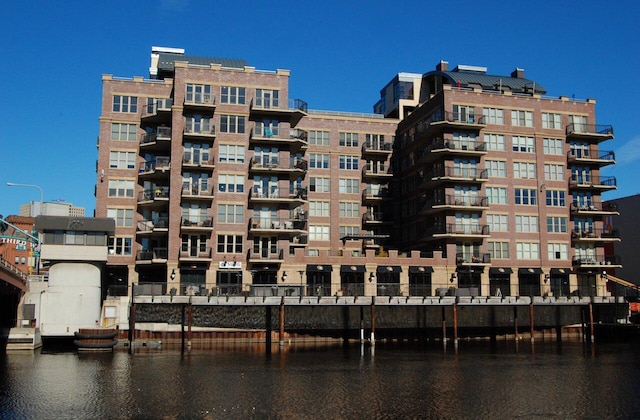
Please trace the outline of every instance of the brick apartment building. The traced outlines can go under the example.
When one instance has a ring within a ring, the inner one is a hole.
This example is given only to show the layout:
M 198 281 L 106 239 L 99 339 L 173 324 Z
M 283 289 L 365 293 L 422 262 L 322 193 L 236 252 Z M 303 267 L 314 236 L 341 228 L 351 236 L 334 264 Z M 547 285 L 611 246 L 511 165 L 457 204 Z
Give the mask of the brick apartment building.
M 546 97 L 542 86 L 526 78 L 519 68 L 510 76 L 490 76 L 482 67 L 460 66 L 450 72 L 445 61 L 427 74 L 400 73 L 383 89 L 374 114 L 314 111 L 288 93 L 289 70 L 260 71 L 240 60 L 187 56 L 179 49 L 153 47 L 149 79 L 104 76 L 98 148 L 96 217 L 114 217 L 117 231 L 111 239 L 105 283 L 114 290 L 136 284 L 159 293 L 250 293 L 256 295 L 433 295 L 452 286 L 479 295 L 605 294 L 604 281 L 598 275 L 602 265 L 620 265 L 616 257 L 604 254 L 604 244 L 618 239 L 602 220 L 615 212 L 603 206 L 600 194 L 615 187 L 615 179 L 600 176 L 600 167 L 614 163 L 613 153 L 601 151 L 598 144 L 613 137 L 612 127 L 596 125 L 595 102 Z

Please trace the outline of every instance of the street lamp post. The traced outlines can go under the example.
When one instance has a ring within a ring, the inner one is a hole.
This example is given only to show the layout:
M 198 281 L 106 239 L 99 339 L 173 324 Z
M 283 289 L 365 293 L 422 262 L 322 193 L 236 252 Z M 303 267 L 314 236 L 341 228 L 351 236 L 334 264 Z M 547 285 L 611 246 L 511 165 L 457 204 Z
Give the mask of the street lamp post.
M 28 187 L 37 188 L 40 192 L 40 203 L 39 214 L 42 214 L 43 210 L 43 204 L 44 198 L 43 200 L 44 193 L 43 195 L 43 190 L 40 186 L 33 184 L 25 184 L 19 183 L 7 182 L 6 185 L 10 187 L 15 187 L 13 186 L 22 187 Z

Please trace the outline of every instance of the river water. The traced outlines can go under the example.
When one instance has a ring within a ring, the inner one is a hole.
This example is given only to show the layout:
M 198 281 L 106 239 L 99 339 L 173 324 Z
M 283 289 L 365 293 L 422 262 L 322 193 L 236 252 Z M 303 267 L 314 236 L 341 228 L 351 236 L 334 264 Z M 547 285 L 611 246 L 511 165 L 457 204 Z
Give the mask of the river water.
M 0 355 L 0 418 L 21 419 L 154 418 L 322 418 L 326 419 L 383 418 L 434 418 L 445 419 L 478 418 L 640 418 L 640 351 L 637 343 L 589 345 L 577 342 L 504 342 L 492 343 L 462 341 L 457 349 L 440 345 L 377 344 L 374 348 L 367 346 L 286 347 L 267 354 L 258 346 L 229 349 L 193 350 L 182 354 L 179 349 L 141 349 L 133 354 L 118 350 L 113 353 L 80 353 L 44 350 L 30 353 Z

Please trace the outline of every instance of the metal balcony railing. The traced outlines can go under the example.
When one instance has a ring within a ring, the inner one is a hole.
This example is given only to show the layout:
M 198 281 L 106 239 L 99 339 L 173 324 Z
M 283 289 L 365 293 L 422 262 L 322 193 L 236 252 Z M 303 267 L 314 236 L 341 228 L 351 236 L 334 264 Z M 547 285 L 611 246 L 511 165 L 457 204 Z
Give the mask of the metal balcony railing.
M 215 159 L 213 155 L 209 154 L 205 154 L 201 155 L 195 154 L 195 155 L 191 152 L 184 152 L 182 161 L 183 165 L 211 166 L 215 166 Z
M 432 234 L 440 234 L 463 235 L 489 235 L 489 225 L 474 224 L 452 223 L 441 225 L 436 225 L 431 229 Z
M 261 229 L 272 229 L 288 231 L 295 230 L 306 230 L 306 226 L 307 220 L 299 218 L 298 219 L 282 218 L 250 218 L 250 227 L 252 230 Z
M 586 124 L 574 123 L 566 126 L 566 135 L 577 134 L 585 134 L 608 135 L 613 136 L 614 133 L 612 125 Z
M 207 246 L 206 247 L 196 246 L 185 246 L 183 245 L 180 250 L 179 255 L 180 258 L 195 259 L 212 259 L 212 248 Z
M 169 220 L 167 216 L 163 216 L 152 219 L 143 219 L 137 223 L 137 232 L 150 232 L 156 229 L 167 229 L 168 227 Z
M 446 205 L 447 206 L 479 207 L 488 207 L 488 198 L 485 196 L 474 196 L 470 197 L 451 195 L 445 195 L 444 197 L 440 196 L 426 201 L 425 206 L 429 207 Z
M 491 264 L 491 255 L 488 253 L 481 253 L 483 254 L 477 253 L 470 254 L 464 253 L 456 253 L 456 262 L 458 265 L 463 264 Z
M 576 229 L 572 230 L 572 238 L 577 239 L 610 239 L 621 238 L 618 229 L 606 228 L 585 228 L 583 229 Z
M 443 177 L 465 179 L 471 180 L 488 179 L 488 171 L 485 169 L 477 167 L 456 167 L 446 166 L 433 170 L 425 176 L 426 180 L 431 180 L 434 178 L 438 178 Z
M 148 250 L 143 250 L 137 251 L 136 256 L 136 260 L 145 261 L 149 261 L 159 259 L 167 259 L 168 255 L 168 251 L 166 247 L 158 247 Z
M 211 106 L 216 105 L 216 99 L 215 95 L 211 94 L 199 94 L 193 93 L 185 95 L 184 105 L 207 106 Z
M 189 135 L 194 135 L 213 136 L 216 134 L 216 130 L 215 126 L 209 123 L 204 123 L 196 124 L 190 121 L 187 121 L 184 127 L 184 134 Z
M 594 266 L 621 265 L 621 260 L 620 256 L 616 255 L 577 255 L 572 260 L 572 265 L 577 266 L 596 265 Z
M 148 201 L 152 201 L 160 199 L 169 199 L 169 187 L 157 186 L 150 189 L 145 190 L 139 193 L 138 202 Z
M 283 260 L 284 256 L 284 248 L 269 248 L 267 249 L 255 250 L 253 249 L 249 250 L 248 258 L 251 260 Z
M 570 209 L 572 213 L 581 212 L 617 212 L 617 203 L 609 203 L 595 202 L 596 201 L 588 203 L 582 204 L 570 203 Z
M 161 111 L 170 111 L 173 104 L 173 98 L 166 98 L 157 100 L 142 107 L 142 117 L 152 116 L 156 114 Z
M 380 142 L 364 142 L 362 146 L 362 151 L 365 152 L 391 152 L 393 144 L 390 142 L 378 143 Z
M 139 171 L 141 173 L 151 173 L 157 171 L 169 171 L 171 167 L 170 157 L 166 156 L 161 157 L 157 157 L 150 161 L 143 162 L 140 164 Z
M 617 187 L 617 181 L 615 176 L 609 176 L 603 177 L 594 175 L 586 174 L 575 174 L 575 173 L 571 175 L 570 184 L 580 186 L 605 187 Z
M 181 217 L 181 226 L 186 227 L 194 227 L 192 228 L 201 227 L 213 227 L 213 217 L 204 214 L 202 215 L 192 215 L 185 217 Z
M 595 160 L 607 162 L 615 162 L 615 151 L 606 151 L 600 150 L 594 147 L 591 147 L 587 149 L 573 149 L 568 151 L 567 156 L 568 160 Z

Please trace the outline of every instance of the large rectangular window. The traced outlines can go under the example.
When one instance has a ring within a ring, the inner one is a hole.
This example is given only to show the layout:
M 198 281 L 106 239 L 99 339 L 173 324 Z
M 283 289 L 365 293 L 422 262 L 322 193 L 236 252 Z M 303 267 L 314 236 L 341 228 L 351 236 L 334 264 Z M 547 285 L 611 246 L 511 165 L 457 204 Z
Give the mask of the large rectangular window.
M 310 216 L 328 217 L 330 214 L 330 205 L 329 201 L 309 201 L 309 210 Z
M 528 127 L 533 127 L 533 111 L 515 110 L 511 110 L 511 120 L 513 126 Z
M 222 192 L 235 193 L 240 193 L 244 192 L 245 179 L 243 175 L 220 174 L 218 178 L 218 191 Z
M 534 153 L 535 151 L 534 139 L 532 137 L 516 136 L 512 136 L 512 145 L 513 151 L 518 152 Z
M 219 162 L 232 163 L 245 163 L 245 146 L 241 145 L 225 144 L 221 144 L 219 147 Z
M 567 233 L 567 217 L 559 216 L 547 216 L 547 232 L 552 233 Z
M 213 104 L 213 98 L 211 94 L 211 85 L 197 84 L 188 83 L 186 86 L 185 98 L 185 102 L 189 103 L 198 104 Z
M 237 115 L 220 115 L 220 133 L 245 133 L 245 125 L 246 117 Z
M 121 151 L 110 151 L 110 168 L 119 169 L 135 169 L 137 157 L 135 152 Z
M 519 179 L 532 179 L 536 178 L 536 172 L 535 163 L 529 162 L 514 162 L 513 164 L 514 178 Z
M 121 123 L 111 123 L 111 140 L 122 141 L 137 141 L 137 124 Z
M 555 155 L 564 155 L 563 147 L 564 141 L 560 139 L 548 138 L 543 138 L 543 150 L 544 154 Z
M 558 181 L 565 181 L 565 166 L 556 164 L 545 164 L 544 167 L 545 176 L 545 180 Z
M 108 251 L 109 255 L 113 255 L 126 256 L 132 255 L 132 243 L 133 241 L 131 237 L 109 237 L 108 242 Z
M 218 204 L 218 223 L 244 223 L 244 205 L 234 204 Z
M 505 151 L 506 149 L 505 144 L 504 135 L 500 134 L 484 133 L 484 139 L 487 149 L 491 151 Z
M 339 207 L 340 217 L 359 217 L 360 208 L 360 204 L 357 202 L 340 202 Z
M 506 188 L 498 187 L 487 187 L 486 191 L 489 204 L 507 204 L 507 192 Z
M 489 230 L 491 233 L 498 232 L 508 232 L 508 216 L 500 214 L 487 214 L 487 223 L 489 226 Z
M 516 242 L 517 260 L 539 260 L 539 244 L 534 242 Z
M 341 238 L 347 236 L 352 236 L 359 235 L 360 231 L 358 226 L 350 226 L 346 225 L 346 226 L 341 225 L 339 228 Z
M 217 235 L 217 252 L 222 253 L 241 254 L 243 251 L 243 246 L 242 235 Z
M 565 206 L 565 191 L 555 190 L 546 190 L 546 202 L 547 206 L 561 207 Z
M 341 169 L 354 170 L 358 170 L 359 166 L 360 156 L 340 155 L 339 160 L 339 168 Z
M 544 112 L 542 114 L 542 127 L 550 129 L 562 129 L 561 118 L 560 114 Z
M 226 86 L 221 86 L 221 103 L 228 104 L 238 104 L 240 105 L 245 104 L 246 98 L 246 90 L 244 87 Z
M 133 221 L 134 209 L 110 208 L 107 211 L 107 217 L 114 219 L 117 227 L 133 227 Z
M 538 232 L 538 216 L 528 215 L 515 215 L 516 228 L 516 232 L 529 232 L 534 233 Z
M 309 225 L 309 239 L 316 241 L 330 241 L 330 227 L 325 225 Z
M 568 252 L 569 246 L 565 243 L 548 243 L 548 260 L 568 260 Z
M 310 192 L 321 192 L 328 193 L 330 190 L 330 178 L 322 177 L 310 177 Z
M 359 142 L 359 138 L 358 133 L 340 132 L 339 146 L 340 145 L 341 146 L 358 147 Z
M 359 179 L 347 178 L 339 178 L 339 193 L 350 194 L 352 193 L 355 194 L 359 193 L 360 181 Z
M 484 162 L 488 173 L 489 178 L 506 178 L 506 161 L 488 160 Z
M 134 180 L 126 180 L 110 179 L 108 183 L 108 197 L 132 198 L 134 195 Z
M 309 143 L 310 145 L 329 146 L 330 142 L 330 136 L 329 131 L 310 130 L 308 135 Z
M 137 113 L 137 105 L 138 99 L 137 97 L 129 96 L 113 95 L 113 106 L 112 108 L 113 112 L 132 113 Z
M 520 205 L 537 205 L 537 190 L 535 189 L 515 188 L 515 204 Z
M 329 169 L 329 154 L 323 154 L 311 153 L 309 161 L 309 167 L 315 169 Z
M 489 124 L 502 125 L 504 124 L 504 110 L 496 108 L 483 108 L 483 115 L 485 120 L 485 124 Z
M 509 242 L 488 242 L 488 251 L 492 259 L 509 259 Z

